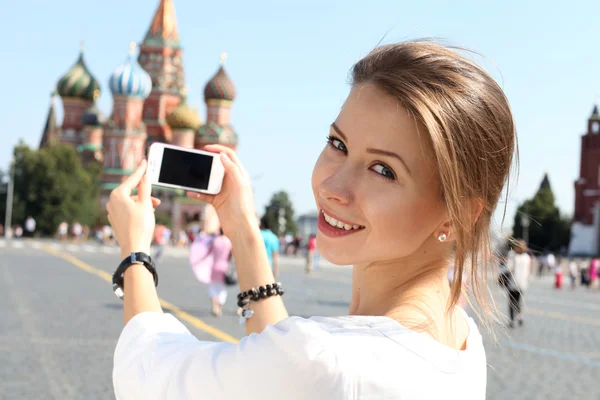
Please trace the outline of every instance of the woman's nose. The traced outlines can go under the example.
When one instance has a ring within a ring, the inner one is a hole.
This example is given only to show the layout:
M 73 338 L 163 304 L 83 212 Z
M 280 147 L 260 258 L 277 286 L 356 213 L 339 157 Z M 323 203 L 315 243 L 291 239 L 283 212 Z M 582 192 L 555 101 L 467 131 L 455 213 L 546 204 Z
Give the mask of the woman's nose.
M 352 196 L 352 192 L 350 183 L 351 179 L 345 174 L 348 172 L 341 170 L 337 171 L 321 182 L 319 186 L 319 193 L 321 198 L 341 204 L 346 204 L 350 203 Z

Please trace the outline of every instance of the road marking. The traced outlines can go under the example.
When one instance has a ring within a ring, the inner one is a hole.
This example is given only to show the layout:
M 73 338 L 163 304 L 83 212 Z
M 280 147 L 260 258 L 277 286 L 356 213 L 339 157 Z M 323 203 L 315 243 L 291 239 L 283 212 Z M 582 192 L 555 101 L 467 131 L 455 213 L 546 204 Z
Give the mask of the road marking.
M 6 241 L 2 240 L 1 242 L 0 240 L 0 247 L 6 247 Z
M 578 322 L 580 323 L 600 326 L 600 319 L 597 319 L 579 316 L 565 314 L 557 312 L 549 311 L 526 307 L 525 310 L 526 313 L 540 316 L 553 318 L 568 321 Z
M 24 246 L 25 245 L 21 242 L 17 241 L 13 242 L 12 243 L 12 247 L 17 248 L 23 248 Z
M 195 327 L 213 336 L 222 341 L 234 343 L 238 343 L 238 339 L 210 325 L 188 313 L 182 310 L 178 307 L 163 299 L 159 298 L 160 303 L 162 307 L 181 319 L 186 321 Z M 45 245 L 44 250 L 53 255 L 64 259 L 79 268 L 91 274 L 98 276 L 108 282 L 112 284 L 112 275 L 106 272 L 91 266 L 88 264 L 68 254 L 60 254 L 50 247 L 46 246 Z
M 596 360 L 586 357 L 580 356 L 573 354 L 562 352 L 554 350 L 541 348 L 532 345 L 506 340 L 503 344 L 508 347 L 533 353 L 545 356 L 557 358 L 572 361 L 594 367 L 600 367 L 600 360 Z
M 586 309 L 590 310 L 599 311 L 600 309 L 600 305 L 578 301 L 569 300 L 563 299 L 558 300 L 542 296 L 528 295 L 525 298 L 525 302 L 534 302 L 546 304 L 552 304 L 560 306 L 572 306 L 581 309 Z
M 79 250 L 79 246 L 72 244 L 68 244 L 66 247 L 67 250 L 69 251 L 78 252 Z
M 90 252 L 96 252 L 97 250 L 97 248 L 91 245 L 84 245 L 83 247 L 85 251 Z

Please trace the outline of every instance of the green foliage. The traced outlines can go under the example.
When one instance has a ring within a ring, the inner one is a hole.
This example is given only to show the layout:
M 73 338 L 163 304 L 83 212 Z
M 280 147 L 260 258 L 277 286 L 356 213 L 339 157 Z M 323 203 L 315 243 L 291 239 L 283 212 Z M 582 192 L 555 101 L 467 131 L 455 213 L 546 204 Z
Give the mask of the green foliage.
M 294 218 L 294 209 L 286 191 L 279 191 L 273 195 L 269 203 L 265 209 L 265 215 L 271 230 L 276 234 L 289 233 L 296 234 L 297 228 Z M 285 232 L 280 232 L 279 215 L 279 210 L 281 209 L 285 210 Z
M 169 212 L 161 210 L 157 210 L 156 212 L 155 210 L 155 216 L 156 224 L 161 224 L 167 226 L 171 226 L 171 215 Z
M 524 230 L 521 219 L 523 215 L 529 217 L 529 247 L 535 251 L 540 251 L 548 250 L 556 252 L 569 245 L 570 235 L 571 219 L 565 216 L 561 216 L 560 211 L 556 205 L 553 193 L 549 185 L 543 185 L 532 199 L 526 201 L 518 208 L 513 227 L 513 236 L 517 239 L 524 238 Z
M 59 145 L 47 147 L 39 150 L 33 150 L 23 143 L 14 148 L 15 167 L 14 176 L 15 182 L 14 191 L 12 223 L 22 225 L 28 215 L 33 216 L 37 223 L 37 230 L 43 234 L 53 234 L 61 221 L 65 220 L 69 222 L 78 221 L 84 225 L 93 226 L 100 211 L 98 203 L 102 167 L 97 163 L 90 163 L 84 166 L 74 148 L 69 145 Z M 5 212 L 5 204 L 0 204 L 0 210 L 3 216 Z

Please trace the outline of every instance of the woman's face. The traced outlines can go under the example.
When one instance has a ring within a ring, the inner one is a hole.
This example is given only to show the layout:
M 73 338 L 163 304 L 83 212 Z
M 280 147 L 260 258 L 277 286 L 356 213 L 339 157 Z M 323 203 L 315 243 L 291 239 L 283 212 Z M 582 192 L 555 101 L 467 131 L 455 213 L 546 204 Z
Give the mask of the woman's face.
M 312 177 L 313 192 L 320 212 L 318 226 L 318 250 L 331 262 L 343 265 L 387 261 L 404 258 L 422 252 L 436 251 L 435 240 L 445 220 L 445 216 L 436 164 L 427 139 L 427 133 L 396 100 L 372 84 L 353 87 L 339 115 L 330 129 L 328 142 L 315 165 Z

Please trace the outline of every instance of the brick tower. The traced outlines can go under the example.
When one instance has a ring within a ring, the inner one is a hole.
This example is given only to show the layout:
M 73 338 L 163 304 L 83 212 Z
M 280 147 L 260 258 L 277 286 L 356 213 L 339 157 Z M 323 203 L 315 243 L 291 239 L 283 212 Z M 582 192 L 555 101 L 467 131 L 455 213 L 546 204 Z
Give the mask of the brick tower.
M 586 225 L 592 224 L 594 215 L 593 208 L 600 199 L 600 115 L 598 105 L 595 105 L 591 114 L 588 120 L 587 132 L 581 138 L 581 148 L 580 177 L 575 183 L 575 210 L 574 221 L 581 222 Z
M 132 43 L 130 47 L 130 53 L 124 64 L 118 67 L 110 77 L 109 86 L 113 96 L 113 109 L 110 119 L 106 125 L 102 139 L 104 152 L 104 166 L 103 189 L 109 190 L 115 187 L 135 169 L 145 153 L 146 129 L 142 120 L 142 112 L 144 101 L 151 92 L 151 80 L 149 75 L 137 62 L 134 55 L 136 46 Z
M 600 234 L 600 112 L 596 103 L 588 120 L 587 131 L 581 138 L 580 176 L 574 183 L 575 189 L 575 209 L 573 221 L 571 228 L 571 240 L 568 253 L 572 256 L 595 256 L 599 254 Z
M 152 91 L 144 103 L 143 118 L 148 134 L 148 140 L 147 147 L 154 142 L 172 142 L 172 131 L 166 121 L 166 116 L 178 106 L 181 101 L 184 89 L 184 76 L 182 58 L 182 49 L 180 45 L 174 5 L 172 0 L 160 0 L 159 4 L 147 33 L 140 47 L 139 63 L 150 75 L 152 82 Z

